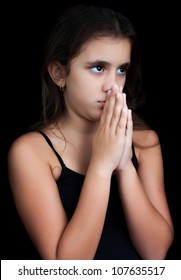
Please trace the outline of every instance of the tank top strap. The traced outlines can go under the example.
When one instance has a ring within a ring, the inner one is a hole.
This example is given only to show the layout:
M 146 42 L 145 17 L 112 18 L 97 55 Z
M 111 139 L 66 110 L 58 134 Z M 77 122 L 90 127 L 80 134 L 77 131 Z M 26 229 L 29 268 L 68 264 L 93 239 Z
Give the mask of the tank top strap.
M 38 131 L 45 139 L 54 152 L 62 166 L 62 167 L 65 166 L 65 165 L 62 158 L 61 157 L 55 149 L 52 143 L 46 134 L 42 131 Z

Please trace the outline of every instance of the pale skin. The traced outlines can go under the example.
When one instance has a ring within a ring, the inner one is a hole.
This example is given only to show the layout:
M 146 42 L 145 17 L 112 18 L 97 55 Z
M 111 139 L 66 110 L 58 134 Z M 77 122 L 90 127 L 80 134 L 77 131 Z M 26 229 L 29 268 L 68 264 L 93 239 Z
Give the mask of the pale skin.
M 66 147 L 59 131 L 54 127 L 48 127 L 44 130 L 52 142 L 55 148 L 69 168 L 82 174 L 86 175 L 79 201 L 75 211 L 69 222 L 60 199 L 56 182 L 61 173 L 61 166 L 53 151 L 39 133 L 33 132 L 22 135 L 12 145 L 8 155 L 9 173 L 10 182 L 17 209 L 26 229 L 43 259 L 93 259 L 100 239 L 108 203 L 111 176 L 113 172 L 116 174 L 119 186 L 119 191 L 125 214 L 131 239 L 137 251 L 143 259 L 164 259 L 173 239 L 173 227 L 164 189 L 163 168 L 161 150 L 157 134 L 153 131 L 133 131 L 132 115 L 127 106 L 125 93 L 122 92 L 126 77 L 125 65 L 128 66 L 130 62 L 131 46 L 129 40 L 118 38 L 107 38 L 93 39 L 85 46 L 77 57 L 71 62 L 70 73 L 65 75 L 61 65 L 53 62 L 48 68 L 49 74 L 54 82 L 59 85 L 63 75 L 66 85 L 66 89 L 64 93 L 67 110 L 65 118 L 60 121 L 60 127 L 67 141 Z M 135 146 L 135 150 L 139 163 L 139 168 L 137 173 L 131 160 L 132 152 L 132 140 L 149 147 L 143 149 Z

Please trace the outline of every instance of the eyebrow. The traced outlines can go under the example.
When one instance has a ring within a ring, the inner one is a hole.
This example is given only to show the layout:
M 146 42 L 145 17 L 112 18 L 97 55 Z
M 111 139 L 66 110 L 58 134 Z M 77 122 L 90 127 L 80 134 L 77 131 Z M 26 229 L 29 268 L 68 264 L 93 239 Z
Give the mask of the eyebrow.
M 97 60 L 93 61 L 89 61 L 85 64 L 88 65 L 90 67 L 91 66 L 100 65 L 104 65 L 108 66 L 111 64 L 109 62 L 102 60 Z M 122 64 L 121 63 L 119 67 L 129 67 L 130 66 L 130 62 L 126 62 Z

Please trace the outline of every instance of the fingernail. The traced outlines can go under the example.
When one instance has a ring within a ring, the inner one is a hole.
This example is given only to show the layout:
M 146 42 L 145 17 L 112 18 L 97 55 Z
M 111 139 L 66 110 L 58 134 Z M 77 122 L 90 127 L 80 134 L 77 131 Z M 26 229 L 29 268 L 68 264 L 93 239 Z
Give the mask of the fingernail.
M 108 90 L 107 92 L 107 96 L 110 96 L 111 94 L 111 90 Z
M 117 93 L 117 95 L 116 95 L 118 99 L 122 98 L 122 94 L 121 93 Z
M 116 84 L 112 86 L 112 89 L 116 92 L 120 91 L 119 90 L 119 88 L 117 84 Z

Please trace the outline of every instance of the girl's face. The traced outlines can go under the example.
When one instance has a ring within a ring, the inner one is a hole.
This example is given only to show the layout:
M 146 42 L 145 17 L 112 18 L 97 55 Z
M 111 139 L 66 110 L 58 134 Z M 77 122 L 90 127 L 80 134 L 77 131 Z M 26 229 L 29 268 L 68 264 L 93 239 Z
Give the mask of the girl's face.
M 99 121 L 106 98 L 106 92 L 114 85 L 116 84 L 123 89 L 126 78 L 126 72 L 130 64 L 131 48 L 131 44 L 128 39 L 103 37 L 105 38 L 92 39 L 86 43 L 77 57 L 72 60 L 70 67 L 70 72 L 66 78 L 66 89 L 64 93 L 64 96 L 68 114 L 72 116 L 78 116 L 86 120 L 93 121 Z

